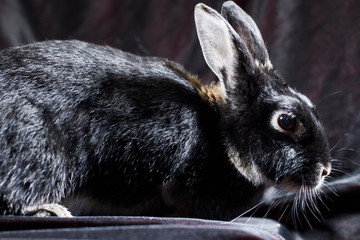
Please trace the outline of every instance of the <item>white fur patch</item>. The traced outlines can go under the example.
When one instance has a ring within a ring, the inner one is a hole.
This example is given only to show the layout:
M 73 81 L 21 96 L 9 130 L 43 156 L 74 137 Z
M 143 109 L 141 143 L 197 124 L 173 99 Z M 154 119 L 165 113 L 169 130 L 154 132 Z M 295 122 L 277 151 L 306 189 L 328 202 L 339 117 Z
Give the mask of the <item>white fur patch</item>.
M 255 64 L 257 68 L 268 70 L 272 70 L 273 68 L 273 66 L 270 60 L 268 59 L 264 62 L 266 63 L 262 63 L 257 59 L 255 59 Z
M 23 210 L 23 214 L 26 215 L 30 215 L 38 217 L 45 217 L 49 216 L 54 215 L 58 217 L 72 217 L 72 215 L 68 210 L 67 208 L 61 205 L 54 203 L 52 204 L 45 204 L 33 206 L 28 207 Z
M 227 149 L 228 155 L 231 161 L 239 172 L 247 179 L 255 185 L 259 185 L 263 183 L 266 178 L 263 174 L 259 168 L 253 161 L 249 160 L 251 162 L 244 162 L 244 161 L 240 156 L 239 152 L 233 147 L 229 145 L 228 144 Z
M 288 148 L 287 153 L 287 158 L 285 159 L 294 159 L 296 156 L 296 152 L 294 148 Z

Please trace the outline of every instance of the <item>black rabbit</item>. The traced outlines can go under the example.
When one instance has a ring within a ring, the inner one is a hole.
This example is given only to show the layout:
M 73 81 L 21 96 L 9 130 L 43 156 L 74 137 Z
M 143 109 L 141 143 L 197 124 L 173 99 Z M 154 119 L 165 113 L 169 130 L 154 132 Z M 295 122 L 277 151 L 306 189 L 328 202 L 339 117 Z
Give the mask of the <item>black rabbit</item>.
M 262 197 L 264 186 L 270 184 L 296 191 L 305 186 L 310 189 L 316 189 L 330 172 L 331 160 L 327 140 L 314 106 L 308 98 L 289 87 L 273 68 L 258 28 L 250 17 L 231 1 L 224 3 L 221 15 L 202 3 L 195 7 L 195 19 L 198 35 L 206 62 L 217 77 L 217 81 L 205 86 L 194 76 L 188 73 L 179 64 L 160 58 L 140 57 L 111 48 L 77 41 L 46 41 L 0 51 L 0 215 L 45 215 L 72 216 L 63 204 L 75 215 L 134 215 L 185 216 L 218 219 L 232 219 L 250 207 Z

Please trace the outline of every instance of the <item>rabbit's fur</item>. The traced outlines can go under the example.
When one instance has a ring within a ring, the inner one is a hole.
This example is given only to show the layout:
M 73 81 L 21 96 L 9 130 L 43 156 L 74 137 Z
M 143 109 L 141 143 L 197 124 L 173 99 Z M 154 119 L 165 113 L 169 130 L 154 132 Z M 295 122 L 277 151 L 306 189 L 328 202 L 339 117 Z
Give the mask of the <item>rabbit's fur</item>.
M 217 82 L 205 85 L 177 64 L 162 58 L 140 57 L 111 48 L 77 41 L 46 41 L 0 51 L 0 214 L 32 215 L 45 212 L 49 215 L 70 216 L 60 204 L 65 203 L 73 214 L 188 216 L 221 219 L 230 219 L 237 216 L 261 198 L 265 184 L 281 185 L 296 191 L 301 185 L 316 189 L 330 170 L 330 153 L 324 131 L 314 107 L 308 98 L 289 87 L 273 68 L 259 31 L 250 17 L 231 1 L 223 4 L 222 16 L 214 10 L 202 4 L 196 5 L 195 18 L 199 38 L 206 62 L 218 78 Z M 296 119 L 296 128 L 286 131 L 279 126 L 278 119 L 285 114 Z

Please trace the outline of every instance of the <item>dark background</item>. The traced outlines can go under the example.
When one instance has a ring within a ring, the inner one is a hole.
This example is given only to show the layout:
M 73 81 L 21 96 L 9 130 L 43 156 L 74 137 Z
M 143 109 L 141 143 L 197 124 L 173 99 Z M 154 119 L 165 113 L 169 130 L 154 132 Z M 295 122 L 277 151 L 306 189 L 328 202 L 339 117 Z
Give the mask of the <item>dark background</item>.
M 308 1 L 298 0 L 273 0 L 269 1 L 257 0 L 240 0 L 235 2 L 246 10 L 254 19 L 258 25 L 268 47 L 273 64 L 290 84 L 309 97 L 317 106 L 326 129 L 332 150 L 332 157 L 340 161 L 335 161 L 333 178 L 342 172 L 348 174 L 359 167 L 360 128 L 360 1 L 354 0 L 331 1 L 327 0 Z M 23 0 L 0 0 L 0 49 L 48 39 L 76 39 L 113 46 L 136 54 L 165 57 L 183 64 L 189 71 L 198 75 L 205 81 L 210 82 L 214 77 L 203 60 L 196 34 L 193 16 L 194 7 L 198 1 L 144 0 L 140 1 L 128 0 Z M 202 2 L 220 11 L 223 1 L 210 0 Z
M 333 156 L 345 162 L 358 161 L 359 135 L 355 133 L 360 130 L 360 23 L 360 2 L 355 0 L 332 1 L 324 0 L 313 1 L 291 0 L 274 0 L 270 1 L 256 0 L 241 0 L 235 2 L 246 10 L 258 24 L 268 48 L 273 64 L 290 84 L 305 94 L 317 105 L 328 134 L 330 145 L 334 147 Z M 186 0 L 182 1 L 150 0 L 135 1 L 131 0 L 74 0 L 0 0 L 0 49 L 47 39 L 78 39 L 96 43 L 109 45 L 137 54 L 165 57 L 183 64 L 185 68 L 207 81 L 214 77 L 203 60 L 194 25 L 193 10 L 198 1 Z M 212 0 L 203 2 L 219 11 L 223 1 Z

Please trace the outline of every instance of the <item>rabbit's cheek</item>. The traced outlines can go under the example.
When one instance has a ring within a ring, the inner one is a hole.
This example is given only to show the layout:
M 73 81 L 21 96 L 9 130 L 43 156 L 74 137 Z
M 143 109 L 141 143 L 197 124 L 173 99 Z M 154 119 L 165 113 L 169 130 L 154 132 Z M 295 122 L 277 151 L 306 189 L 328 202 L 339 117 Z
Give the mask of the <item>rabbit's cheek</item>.
M 244 158 L 241 158 L 239 152 L 233 147 L 229 145 L 227 148 L 228 155 L 230 159 L 230 160 L 234 165 L 237 170 L 248 180 L 257 186 L 263 184 L 266 179 L 266 178 L 261 169 L 255 162 Z

